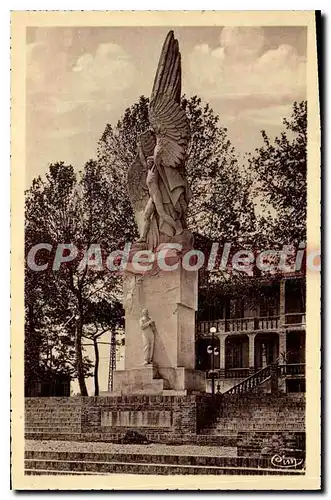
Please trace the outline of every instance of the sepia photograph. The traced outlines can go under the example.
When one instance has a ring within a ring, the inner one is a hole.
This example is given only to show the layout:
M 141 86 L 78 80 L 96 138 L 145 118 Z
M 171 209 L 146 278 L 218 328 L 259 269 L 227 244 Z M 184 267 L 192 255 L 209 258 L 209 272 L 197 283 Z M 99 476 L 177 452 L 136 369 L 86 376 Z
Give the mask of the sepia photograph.
M 318 13 L 312 11 L 228 12 L 49 12 L 12 12 L 12 168 L 12 295 L 12 479 L 14 489 L 120 489 L 319 490 L 320 484 L 320 139 L 318 68 Z

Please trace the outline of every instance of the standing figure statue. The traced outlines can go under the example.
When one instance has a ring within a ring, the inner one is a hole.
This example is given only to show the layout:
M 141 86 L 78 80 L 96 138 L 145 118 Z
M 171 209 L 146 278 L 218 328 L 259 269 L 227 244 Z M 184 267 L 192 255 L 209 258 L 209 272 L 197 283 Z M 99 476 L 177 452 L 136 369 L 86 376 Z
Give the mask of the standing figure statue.
M 190 137 L 190 131 L 188 122 L 185 112 L 180 103 L 181 91 L 181 58 L 178 46 L 178 42 L 174 37 L 174 32 L 170 31 L 163 46 L 153 86 L 149 108 L 149 119 L 151 127 L 140 135 L 135 159 L 128 171 L 128 188 L 130 199 L 138 226 L 140 237 L 137 243 L 141 248 L 155 250 L 159 244 L 178 240 L 178 238 L 191 240 L 192 236 L 186 225 L 186 217 L 190 193 L 185 171 L 186 154 Z
M 142 316 L 139 321 L 139 324 L 142 331 L 143 343 L 144 365 L 151 365 L 153 361 L 154 346 L 155 338 L 155 322 L 149 317 L 147 309 L 142 309 Z

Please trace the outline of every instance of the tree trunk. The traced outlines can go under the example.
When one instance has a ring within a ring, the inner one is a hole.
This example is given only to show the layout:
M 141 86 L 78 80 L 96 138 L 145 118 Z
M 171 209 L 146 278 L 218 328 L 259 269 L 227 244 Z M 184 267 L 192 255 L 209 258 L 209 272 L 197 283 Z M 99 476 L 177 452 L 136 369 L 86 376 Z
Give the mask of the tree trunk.
M 99 396 L 99 382 L 98 378 L 99 360 L 99 353 L 97 340 L 95 337 L 93 340 L 95 356 L 94 376 L 95 394 L 93 395 L 98 396 Z
M 81 340 L 82 336 L 82 324 L 80 319 L 77 323 L 76 328 L 75 343 L 76 365 L 77 377 L 80 389 L 81 396 L 88 396 L 83 367 L 82 346 Z

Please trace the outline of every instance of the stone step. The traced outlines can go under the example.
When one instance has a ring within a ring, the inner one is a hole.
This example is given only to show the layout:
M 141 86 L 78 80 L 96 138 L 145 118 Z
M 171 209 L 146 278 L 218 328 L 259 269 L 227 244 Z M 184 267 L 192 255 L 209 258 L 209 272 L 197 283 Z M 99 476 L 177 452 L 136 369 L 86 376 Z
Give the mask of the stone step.
M 32 402 L 29 398 L 25 398 L 25 408 L 51 408 L 49 409 L 57 408 L 60 403 L 62 407 L 69 409 L 76 409 L 81 407 L 82 403 L 81 401 L 66 401 L 65 398 L 59 398 L 59 401 L 55 398 L 32 398 L 33 400 Z
M 43 422 L 43 421 L 48 423 L 55 422 L 62 422 L 64 423 L 70 421 L 76 422 L 81 421 L 81 415 L 77 416 L 61 416 L 53 417 L 45 416 L 43 413 L 39 416 L 35 415 L 31 416 L 32 415 L 26 416 L 25 421 L 38 422 Z
M 141 474 L 164 475 L 229 475 L 304 475 L 304 470 L 289 469 L 263 468 L 255 467 L 196 465 L 161 464 L 138 462 L 131 462 L 127 461 L 123 462 L 117 461 L 112 462 L 98 461 L 82 461 L 35 459 L 25 459 L 25 469 L 30 475 L 40 473 L 49 474 L 54 472 L 67 473 L 71 474 L 79 472 L 81 473 L 126 474 Z
M 81 419 L 81 414 L 77 415 L 68 415 L 64 414 L 55 415 L 53 416 L 48 414 L 42 413 L 38 414 L 40 415 L 36 414 L 26 414 L 25 416 L 25 420 L 39 420 L 37 421 L 43 420 L 51 422 L 52 421 L 63 421 L 72 420 L 77 421 Z
M 55 434 L 50 432 L 26 431 L 25 432 L 25 439 L 30 440 L 51 440 L 76 441 L 80 439 L 81 437 L 81 432 L 72 432 L 74 431 L 67 432 L 63 429 L 60 434 L 60 432 Z
M 25 421 L 25 427 L 38 427 L 50 429 L 59 428 L 66 428 L 72 426 L 77 426 L 81 427 L 81 422 L 80 420 L 78 421 L 68 421 L 62 422 L 52 421 L 54 422 L 46 421 Z
M 272 421 L 303 421 L 304 417 L 301 415 L 292 415 L 284 416 L 286 415 L 277 414 L 255 415 L 254 414 L 250 415 L 241 415 L 237 414 L 235 415 L 220 415 L 215 418 L 218 420 L 223 420 L 221 419 L 240 421 L 246 420 L 246 421 L 250 420 L 257 421 L 267 421 L 265 420 Z
M 25 415 L 28 416 L 35 416 L 33 417 L 42 416 L 51 418 L 64 416 L 67 417 L 76 417 L 81 415 L 81 410 L 77 411 L 69 411 L 64 409 L 62 412 L 62 409 L 58 408 L 57 410 L 43 409 L 33 410 L 29 410 L 25 411 Z
M 261 428 L 266 430 L 276 428 L 280 428 L 280 430 L 286 428 L 290 428 L 294 426 L 295 428 L 301 426 L 305 422 L 291 421 L 283 421 L 285 420 L 277 421 L 269 421 L 265 423 L 258 420 L 252 420 L 246 424 L 245 421 L 240 420 L 236 421 L 226 419 L 213 424 L 211 428 L 242 428 L 243 430 L 248 429 L 257 428 L 261 427 Z
M 179 465 L 223 467 L 267 468 L 271 467 L 270 457 L 256 458 L 231 456 L 187 455 L 181 455 L 141 453 L 119 453 L 84 452 L 40 451 L 25 451 L 25 460 L 31 460 L 53 462 L 67 462 L 120 463 L 141 463 L 167 465 Z
M 82 412 L 81 411 L 81 407 L 74 407 L 74 408 L 63 406 L 63 407 L 59 405 L 55 407 L 51 407 L 47 406 L 43 407 L 40 407 L 37 405 L 33 407 L 25 407 L 25 412 L 28 413 L 46 413 L 55 414 L 59 412 L 60 411 L 64 413 L 73 414 Z
M 56 433 L 64 433 L 81 432 L 81 426 L 79 425 L 54 426 L 37 426 L 27 425 L 25 426 L 25 430 L 26 432 L 37 433 L 44 433 L 51 432 L 55 434 Z
M 162 448 L 159 454 L 144 452 L 145 447 L 142 447 L 133 453 L 124 448 L 122 452 L 118 450 L 114 452 L 88 451 L 61 451 L 29 450 L 25 451 L 25 460 L 30 460 L 60 462 L 65 462 L 122 463 L 145 463 L 149 464 L 191 466 L 256 468 L 272 468 L 271 456 L 266 456 L 255 458 L 244 456 L 214 456 L 212 451 L 208 454 L 180 454 L 162 453 Z M 223 448 L 223 453 L 229 453 L 229 448 Z M 300 464 L 296 469 L 302 469 L 304 464 Z M 301 452 L 299 457 L 303 456 L 303 452 Z
M 50 476 L 51 475 L 57 475 L 61 476 L 66 475 L 64 476 L 71 475 L 80 475 L 84 476 L 89 475 L 107 475 L 107 473 L 90 472 L 84 471 L 64 471 L 36 469 L 25 469 L 24 472 L 25 475 L 31 475 L 35 476 L 46 475 Z
M 253 409 L 253 408 L 240 411 L 237 409 L 233 409 L 231 410 L 223 407 L 220 413 L 221 415 L 227 417 L 238 416 L 242 415 L 247 416 L 251 415 L 253 416 L 262 417 L 266 415 L 266 411 L 267 413 L 271 413 L 274 415 L 284 415 L 288 416 L 295 415 L 301 415 L 301 412 L 293 411 L 288 411 L 285 409 L 273 409 L 265 410 Z
M 218 433 L 222 434 L 226 431 L 232 432 L 259 431 L 263 432 L 264 431 L 277 432 L 284 431 L 282 432 L 304 431 L 304 426 L 301 427 L 296 424 L 291 425 L 285 422 L 284 425 L 265 424 L 247 425 L 240 425 L 242 426 L 237 425 L 233 426 L 230 424 L 225 425 L 217 426 L 210 428 L 210 433 L 213 435 Z

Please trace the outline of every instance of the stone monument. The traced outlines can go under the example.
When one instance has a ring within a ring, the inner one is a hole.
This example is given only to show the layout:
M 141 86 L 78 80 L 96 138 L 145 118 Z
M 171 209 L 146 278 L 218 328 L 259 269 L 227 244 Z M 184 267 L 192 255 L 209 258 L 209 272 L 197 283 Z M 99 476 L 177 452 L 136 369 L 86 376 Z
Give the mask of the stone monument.
M 138 227 L 140 236 L 132 248 L 129 261 L 123 276 L 126 339 L 125 370 L 114 372 L 114 392 L 120 394 L 173 394 L 184 395 L 191 392 L 206 392 L 205 373 L 195 370 L 195 313 L 197 309 L 198 274 L 182 264 L 185 254 L 192 249 L 193 237 L 186 224 L 186 217 L 190 193 L 185 171 L 185 161 L 190 138 L 190 130 L 185 112 L 180 103 L 181 91 L 181 58 L 177 41 L 174 37 L 174 32 L 170 31 L 164 43 L 156 73 L 149 106 L 149 119 L 151 127 L 140 135 L 135 159 L 128 172 L 128 192 Z

